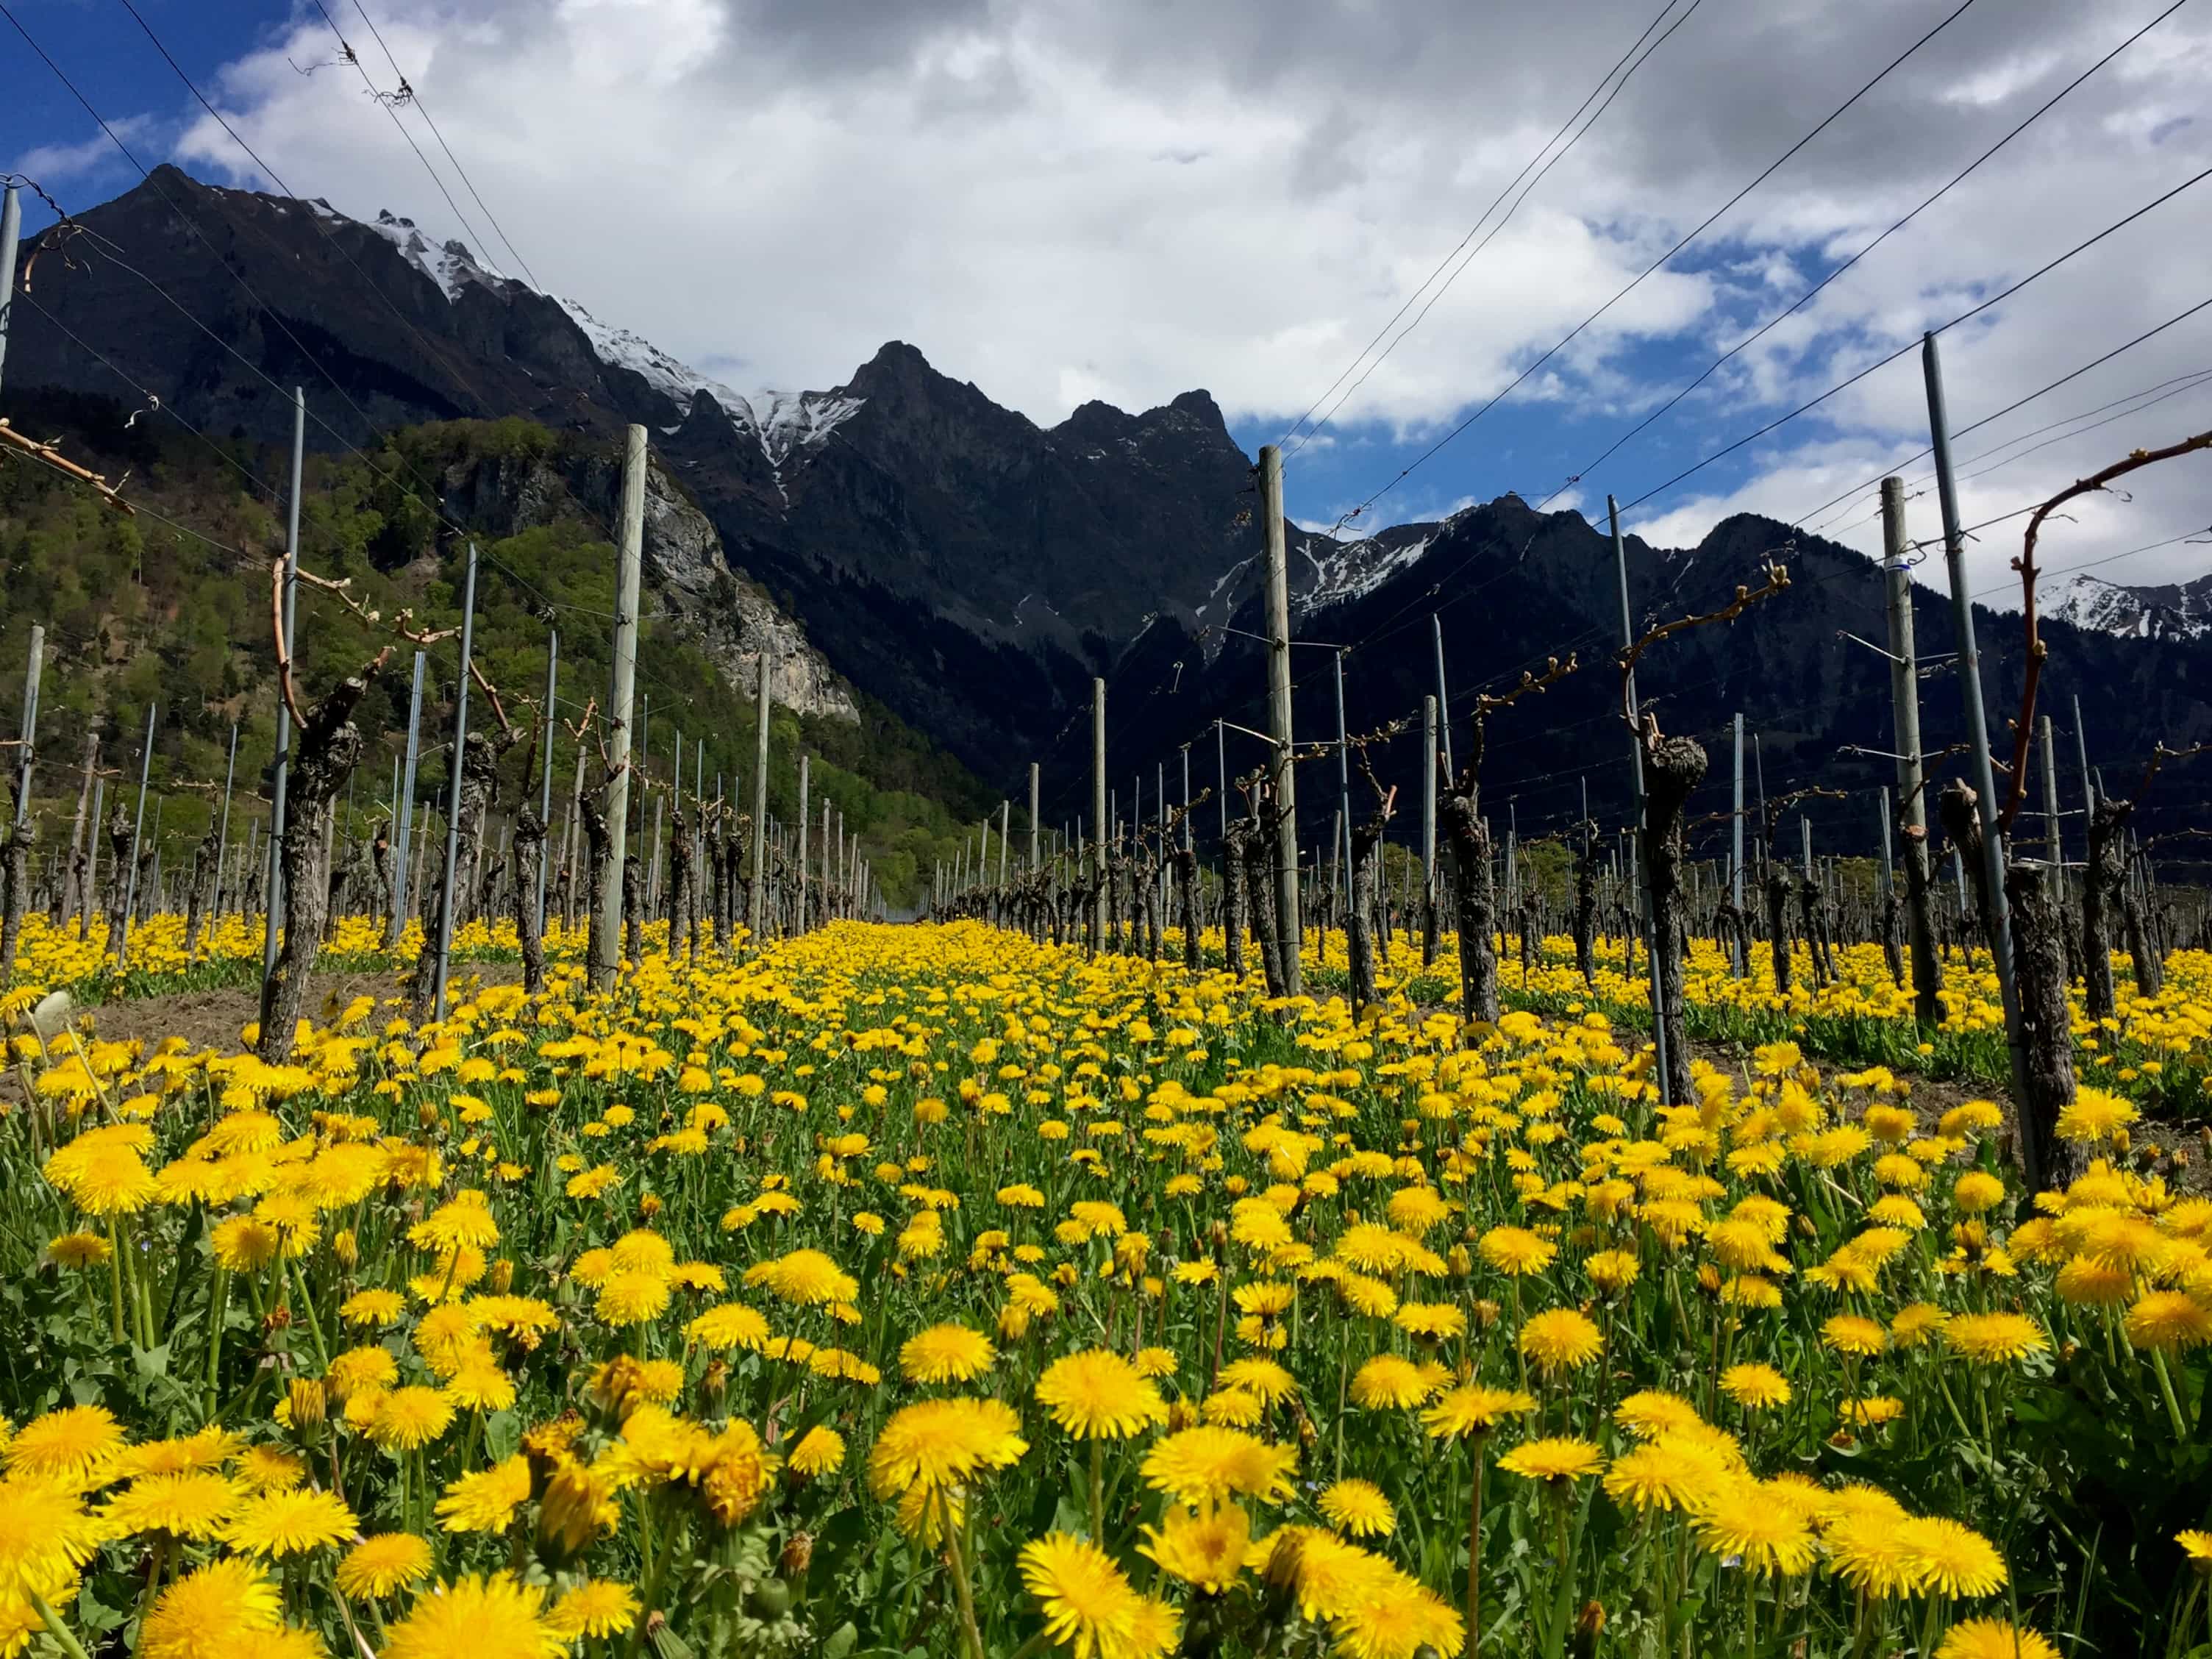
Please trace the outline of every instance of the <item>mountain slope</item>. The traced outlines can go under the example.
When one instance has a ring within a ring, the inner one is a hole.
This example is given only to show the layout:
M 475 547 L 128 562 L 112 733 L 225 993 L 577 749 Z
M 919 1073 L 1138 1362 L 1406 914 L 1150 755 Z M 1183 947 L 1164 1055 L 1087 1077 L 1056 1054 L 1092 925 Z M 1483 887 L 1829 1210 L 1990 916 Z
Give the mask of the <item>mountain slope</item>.
M 696 371 L 628 331 L 501 274 L 456 241 L 434 246 L 410 222 L 387 214 L 366 225 L 313 204 L 204 185 L 167 166 L 138 188 L 79 217 L 88 234 L 34 260 L 36 305 L 19 315 L 9 383 L 95 394 L 138 410 L 157 397 L 171 413 L 216 436 L 275 445 L 289 435 L 291 386 L 307 388 L 315 448 L 368 443 L 379 431 L 430 421 L 520 415 L 562 433 L 611 434 L 627 422 L 647 425 L 663 463 L 710 517 L 729 562 L 797 616 L 838 672 L 978 767 L 1011 768 L 1087 696 L 1089 679 L 1152 615 L 1194 616 L 1221 573 L 1256 549 L 1247 462 L 1203 392 L 1136 416 L 1090 404 L 1048 431 L 932 368 L 912 346 L 889 343 L 844 385 L 824 392 L 744 392 Z
M 1468 755 L 1474 695 L 1504 692 L 1553 657 L 1577 656 L 1581 666 L 1558 687 L 1491 719 L 1482 776 L 1492 812 L 1530 833 L 1561 829 L 1579 815 L 1585 784 L 1591 809 L 1610 825 L 1627 817 L 1627 737 L 1620 716 L 1619 582 L 1609 540 L 1576 514 L 1539 514 L 1511 495 L 1435 525 L 1410 526 L 1351 546 L 1292 545 L 1314 576 L 1292 609 L 1296 636 L 1352 647 L 1342 659 L 1347 727 L 1355 733 L 1407 719 L 1411 730 L 1377 757 L 1383 782 L 1401 785 L 1401 811 L 1417 811 L 1419 708 L 1437 686 L 1431 615 L 1442 623 L 1455 758 Z M 1689 629 L 1657 645 L 1638 667 L 1638 694 L 1668 731 L 1702 738 L 1713 764 L 1692 816 L 1728 810 L 1729 722 L 1741 710 L 1758 744 L 1747 746 L 1747 799 L 1812 784 L 1865 792 L 1894 775 L 1887 661 L 1846 636 L 1887 638 L 1880 568 L 1859 553 L 1747 514 L 1723 521 L 1694 550 L 1668 550 L 1628 538 L 1631 593 L 1639 626 L 1719 607 L 1740 585 L 1757 586 L 1767 556 L 1788 566 L 1792 586 L 1731 625 Z M 1121 795 L 1155 790 L 1155 763 L 1194 742 L 1194 787 L 1217 782 L 1212 720 L 1265 729 L 1263 624 L 1255 586 L 1220 629 L 1155 624 L 1130 650 L 1109 685 L 1109 775 Z M 2078 696 L 2091 760 L 2121 793 L 2131 788 L 2153 744 L 2212 738 L 2212 639 L 2115 637 L 2049 620 L 2039 708 L 2069 732 Z M 1924 746 L 1932 754 L 1960 740 L 1964 721 L 1948 597 L 1914 585 Z M 2021 693 L 2020 619 L 1976 607 L 1990 726 L 2001 750 Z M 1337 722 L 1329 653 L 1295 652 L 1295 727 L 1302 742 L 1334 738 Z M 1873 851 L 1878 821 L 1870 794 L 1807 805 L 1826 850 Z M 2160 823 L 2203 819 L 2212 779 L 2177 770 L 2152 797 Z M 1340 799 L 1333 761 L 1301 771 L 1300 804 L 1322 834 Z M 1224 744 L 1231 775 L 1262 758 L 1257 742 L 1231 732 Z M 2070 741 L 2060 750 L 2063 801 L 2078 809 L 2081 785 Z M 1063 765 L 1060 810 L 1080 810 L 1080 774 Z M 2080 857 L 2078 816 L 2063 826 Z M 1355 778 L 1355 810 L 1371 805 Z
M 34 306 L 18 308 L 9 386 L 63 387 L 145 410 L 152 396 L 222 443 L 279 445 L 289 436 L 289 387 L 307 387 L 319 449 L 450 417 L 523 414 L 602 458 L 567 483 L 611 518 L 611 441 L 625 422 L 645 423 L 669 489 L 704 519 L 665 599 L 702 641 L 779 629 L 777 650 L 863 714 L 940 743 L 996 792 L 1018 793 L 1034 759 L 1060 818 L 1086 810 L 1091 679 L 1106 676 L 1115 794 L 1154 793 L 1158 767 L 1210 738 L 1213 720 L 1262 726 L 1259 530 L 1249 465 L 1203 391 L 1134 415 L 1092 403 L 1046 428 L 933 367 L 914 346 L 890 342 L 841 385 L 814 392 L 746 392 L 698 372 L 612 321 L 505 276 L 457 243 L 435 245 L 402 218 L 362 224 L 313 204 L 207 186 L 165 167 L 148 184 L 81 217 L 90 234 L 36 259 Z M 1401 526 L 1352 544 L 1292 531 L 1290 580 L 1298 637 L 1356 647 L 1344 665 L 1351 726 L 1414 715 L 1435 678 L 1429 612 L 1440 613 L 1454 706 L 1572 650 L 1585 665 L 1541 702 L 1498 718 L 1486 774 L 1495 798 L 1519 793 L 1540 821 L 1560 820 L 1589 772 L 1593 805 L 1613 812 L 1626 794 L 1617 711 L 1617 586 L 1607 540 L 1575 514 L 1539 515 L 1512 495 L 1436 523 Z M 1884 763 L 1838 747 L 1889 748 L 1886 664 L 1841 635 L 1882 637 L 1880 580 L 1863 557 L 1759 520 L 1733 519 L 1685 552 L 1630 545 L 1638 613 L 1708 608 L 1755 576 L 1758 553 L 1786 548 L 1797 586 L 1736 624 L 1669 640 L 1641 673 L 1668 728 L 1718 738 L 1735 709 L 1747 715 L 1769 783 L 1874 780 Z M 2069 718 L 2077 692 L 2097 763 L 2131 767 L 2154 744 L 2212 734 L 2212 635 L 2201 629 L 2212 594 L 2099 586 L 2058 597 L 2045 707 Z M 1981 613 L 1993 730 L 2017 697 L 2017 624 Z M 1298 652 L 1300 732 L 1333 735 L 1335 716 L 1328 653 Z M 1941 666 L 1924 686 L 1929 747 L 1954 740 L 1960 703 Z M 1950 609 L 1925 589 L 1917 596 L 1923 652 L 1948 650 Z M 718 562 L 755 609 L 731 625 Z M 477 510 L 463 481 L 441 482 L 450 515 Z M 1872 817 L 1864 801 L 1814 809 L 1837 819 Z M 1334 790 L 1304 792 L 1318 812 Z

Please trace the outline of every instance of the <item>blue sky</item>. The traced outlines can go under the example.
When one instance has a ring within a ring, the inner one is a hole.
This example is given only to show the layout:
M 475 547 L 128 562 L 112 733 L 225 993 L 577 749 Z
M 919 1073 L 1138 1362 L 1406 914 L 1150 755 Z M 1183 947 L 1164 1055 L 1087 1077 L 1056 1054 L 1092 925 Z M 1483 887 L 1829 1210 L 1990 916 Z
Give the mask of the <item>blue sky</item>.
M 1602 112 L 1286 470 L 1292 516 L 1326 526 L 1362 503 L 1901 53 L 1869 94 L 1569 348 L 1352 523 L 1355 530 L 1437 515 L 1509 489 L 1600 514 L 1608 489 L 1627 502 L 2212 164 L 2202 88 L 2212 82 L 2212 36 L 2188 10 L 2160 21 L 1928 213 L 1575 486 L 1566 483 L 1617 436 L 2160 12 L 2165 1 L 1977 0 L 1946 25 L 1957 0 L 1603 0 L 1477 19 L 1447 0 L 1410 0 L 1383 13 L 1343 0 L 1037 4 L 1006 0 L 362 0 L 485 200 L 544 285 L 738 386 L 830 386 L 891 337 L 1043 423 L 1091 396 L 1138 408 L 1206 386 L 1248 450 L 1281 435 L 1424 282 L 1574 111 L 1649 24 L 1654 45 Z M 414 112 L 380 110 L 315 8 L 137 0 L 177 59 L 289 184 L 362 218 L 387 207 L 514 269 L 483 224 L 458 223 L 404 127 L 472 219 L 472 199 Z M 2194 249 L 2212 243 L 2209 183 L 1945 338 L 1954 425 L 1966 426 L 2212 295 Z M 2212 424 L 2212 367 L 2209 311 L 1961 441 L 1961 455 L 1989 453 L 1963 492 L 1968 520 L 2004 514 L 2130 448 Z M 1792 518 L 1910 457 L 1927 441 L 1916 353 L 1630 513 L 1630 528 L 1683 544 L 1740 507 Z M 171 72 L 118 0 L 5 0 L 137 153 L 228 184 L 266 182 Z M 71 97 L 0 22 L 0 159 L 81 207 L 137 181 Z M 2167 471 L 2066 526 L 2052 559 L 2130 580 L 2177 580 L 2206 567 L 2181 534 L 2212 519 L 2201 476 Z M 330 3 L 376 87 L 397 81 L 352 0 Z M 1872 547 L 1869 490 L 1809 520 Z M 1994 531 L 1974 547 L 1977 582 L 1996 587 L 2009 548 Z M 1932 495 L 1913 505 L 1915 533 L 1934 530 Z

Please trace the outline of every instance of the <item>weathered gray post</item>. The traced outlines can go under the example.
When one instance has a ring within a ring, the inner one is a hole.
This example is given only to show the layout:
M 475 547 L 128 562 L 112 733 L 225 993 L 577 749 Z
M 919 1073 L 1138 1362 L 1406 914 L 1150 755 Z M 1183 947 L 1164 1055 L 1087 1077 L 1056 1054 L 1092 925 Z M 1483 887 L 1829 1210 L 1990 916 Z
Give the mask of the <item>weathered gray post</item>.
M 545 925 L 546 897 L 550 856 L 550 808 L 554 755 L 554 734 L 556 728 L 558 643 L 557 629 L 549 629 L 546 678 L 544 700 L 540 813 L 541 832 L 538 840 L 534 902 L 537 931 L 542 941 Z
M 1296 810 L 1286 547 L 1283 507 L 1282 459 L 1278 447 L 1264 446 L 1260 453 L 1260 495 L 1266 554 L 1266 625 L 1268 635 L 1270 735 L 1275 747 L 1273 808 L 1276 814 L 1275 900 L 1282 958 L 1283 994 L 1295 998 L 1302 994 L 1300 876 Z
M 2054 751 L 2054 732 L 2049 714 L 2039 716 L 2038 730 L 2043 801 L 2047 823 L 2047 839 L 2052 902 L 2057 902 L 2063 899 L 2063 854 L 2059 811 L 2059 802 Z
M 810 773 L 810 757 L 802 751 L 799 762 L 796 853 L 797 889 L 795 907 L 796 931 L 803 934 L 808 927 L 807 893 Z
M 1449 728 L 1449 700 L 1440 616 L 1432 612 L 1431 621 L 1434 648 L 1439 733 L 1446 788 L 1452 787 L 1455 776 Z
M 467 734 L 470 666 L 473 640 L 473 609 L 477 559 L 474 541 L 468 544 L 451 767 L 451 781 L 446 830 L 446 845 L 437 937 L 425 945 L 436 951 L 433 988 L 433 1020 L 443 1021 L 455 905 L 459 833 L 462 814 Z
M 1735 974 L 1740 978 L 1747 975 L 1746 931 L 1741 921 L 1744 871 L 1744 718 L 1739 711 L 1733 720 L 1732 831 L 1729 890 L 1729 902 L 1737 914 L 1737 924 L 1732 931 L 1732 963 Z
M 1908 947 L 1915 985 L 1916 1018 L 1931 1024 L 1942 1017 L 1936 994 L 1940 973 L 1926 891 L 1930 877 L 1922 742 L 1917 696 L 1917 666 L 1903 480 L 1893 476 L 1882 480 L 1881 497 L 1885 542 L 1884 572 L 1898 790 L 1906 872 Z
M 624 908 L 623 884 L 630 787 L 625 775 L 632 747 L 631 719 L 635 693 L 647 458 L 645 427 L 631 424 L 626 433 L 609 710 L 610 721 L 609 772 L 621 781 L 610 793 L 606 809 L 610 853 L 600 871 L 601 890 L 592 898 L 601 920 L 598 953 L 590 965 L 593 984 L 604 991 L 612 988 L 621 955 Z
M 1340 902 L 1343 902 L 1352 878 L 1351 830 L 1352 809 L 1348 768 L 1348 743 L 1343 690 L 1342 660 L 1344 653 L 1340 648 L 1332 653 L 1337 735 L 1337 753 L 1340 789 L 1338 833 L 1332 848 L 1333 868 L 1341 858 L 1345 884 L 1339 889 Z
M 1435 865 L 1437 850 L 1438 702 L 1432 694 L 1423 698 L 1423 733 L 1421 852 L 1423 872 L 1423 959 L 1425 967 L 1433 961 L 1437 931 Z
M 756 748 L 751 835 L 751 880 L 749 890 L 747 925 L 753 949 L 760 949 L 766 890 L 765 855 L 769 750 L 769 722 L 771 705 L 771 663 L 764 646 L 758 654 Z
M 151 754 L 158 704 L 149 704 L 146 732 L 142 744 L 141 772 L 129 858 L 129 867 L 118 938 L 116 969 L 119 975 L 127 962 L 130 931 L 137 893 L 140 839 L 143 834 Z
M 21 751 L 12 827 L 19 830 L 27 818 L 34 757 L 35 729 L 39 706 L 46 631 L 42 625 L 33 624 L 30 628 L 20 729 Z
M 422 703 L 426 653 L 418 650 L 414 655 L 408 724 L 400 787 L 395 806 L 395 840 L 392 850 L 394 891 L 386 942 L 387 950 L 395 949 L 405 924 L 410 901 L 410 851 L 414 847 L 415 801 Z
M 1662 1104 L 1673 1105 L 1665 1003 L 1656 953 L 1659 942 L 1651 936 L 1648 888 L 1638 879 L 1638 901 L 1644 930 L 1655 1027 L 1655 1049 Z M 1648 854 L 1644 846 L 1644 751 L 1640 712 L 1632 667 L 1626 672 L 1625 697 L 1632 726 L 1632 844 L 1638 854 L 1632 861 L 1639 873 L 1647 866 Z M 1616 567 L 1624 651 L 1634 646 L 1635 637 L 1624 540 L 1620 531 L 1617 503 L 1607 495 L 1608 519 Z M 1629 953 L 1632 968 L 1632 945 Z
M 11 319 L 21 228 L 19 186 L 11 180 L 0 193 L 0 370 L 3 370 Z
M 28 811 L 44 646 L 44 628 L 34 623 L 30 629 L 20 732 L 21 757 L 13 811 L 0 850 L 5 870 L 0 872 L 0 981 L 12 976 L 18 936 L 30 886 Z M 14 203 L 14 187 L 9 186 L 9 201 Z
M 1990 757 L 1970 592 L 1964 562 L 1964 534 L 1960 528 L 1939 352 L 1935 334 L 1923 335 L 1923 367 L 1949 583 L 1954 605 L 1967 731 L 1981 827 L 1992 952 L 2004 1011 L 2014 1099 L 2025 1108 L 2030 1098 L 2030 1079 L 2020 1001 L 2014 979 L 2008 903 L 2005 892 L 2006 856 Z M 2023 1109 L 2020 1116 L 2021 1162 L 2031 1191 L 2041 1188 L 2046 1152 L 2031 1114 Z
M 1215 722 L 1217 744 L 1217 790 L 1218 811 L 1218 835 L 1220 843 L 1225 848 L 1228 821 L 1228 788 L 1225 765 L 1225 744 L 1223 720 L 1218 718 Z
M 268 986 L 275 970 L 283 900 L 280 852 L 285 823 L 291 731 L 289 702 L 279 695 L 271 790 L 271 814 L 264 891 L 264 939 L 263 956 L 262 996 L 265 1005 Z M 303 391 L 295 386 L 294 431 L 288 509 L 287 543 L 282 587 L 282 644 L 289 673 L 291 670 L 295 643 L 299 528 L 305 422 Z
M 1106 684 L 1103 678 L 1094 678 L 1092 722 L 1093 772 L 1092 803 L 1093 842 L 1097 889 L 1091 909 L 1090 945 L 1093 953 L 1104 947 L 1107 924 L 1108 838 L 1106 829 L 1109 811 L 1105 769 L 1106 742 L 1105 708 Z
M 228 841 L 228 830 L 233 798 L 239 723 L 234 721 L 231 728 L 223 797 L 220 812 L 216 862 L 216 889 L 212 907 L 214 916 L 222 915 L 222 884 Z

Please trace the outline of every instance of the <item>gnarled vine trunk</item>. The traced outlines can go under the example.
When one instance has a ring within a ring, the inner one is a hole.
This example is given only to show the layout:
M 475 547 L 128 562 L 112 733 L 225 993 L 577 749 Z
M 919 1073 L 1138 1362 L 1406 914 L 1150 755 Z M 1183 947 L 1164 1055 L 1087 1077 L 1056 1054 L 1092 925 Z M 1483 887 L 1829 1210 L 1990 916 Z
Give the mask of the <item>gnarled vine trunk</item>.
M 526 994 L 536 994 L 544 988 L 544 951 L 538 921 L 535 882 L 521 879 L 522 872 L 536 870 L 538 856 L 546 840 L 546 827 L 533 804 L 526 800 L 518 812 L 514 827 L 511 862 L 517 876 L 513 886 L 513 907 Z
M 351 718 L 377 669 L 374 663 L 332 690 L 309 713 L 294 745 L 286 781 L 286 820 L 278 854 L 286 905 L 283 942 L 263 990 L 258 1054 L 270 1064 L 282 1064 L 293 1053 L 308 978 L 321 945 L 330 895 L 326 863 L 335 799 L 360 758 L 364 741 Z
M 1665 1037 L 1668 1097 L 1676 1104 L 1693 1101 L 1684 994 L 1686 918 L 1680 883 L 1685 843 L 1682 809 L 1707 770 L 1706 751 L 1693 739 L 1683 737 L 1657 738 L 1655 733 L 1644 745 L 1644 809 L 1643 861 L 1651 915 L 1650 957 L 1657 1015 Z
M 1445 797 L 1441 815 L 1453 855 L 1463 1019 L 1495 1023 L 1500 1016 L 1494 937 L 1495 905 L 1491 870 L 1491 846 L 1486 824 L 1480 815 L 1471 779 L 1463 773 L 1460 785 Z
M 1223 924 L 1225 963 L 1229 973 L 1241 980 L 1247 972 L 1246 951 L 1248 843 L 1252 833 L 1249 824 L 1242 821 L 1230 824 L 1225 834 L 1224 866 Z
M 2126 878 L 2125 830 L 2133 803 L 2100 798 L 2091 810 L 2088 831 L 2088 855 L 2083 885 L 2082 949 L 2085 988 L 2085 1013 L 2092 1022 L 2116 1016 L 2116 989 L 2112 964 L 2112 918 L 2113 909 L 2120 905 Z
M 2006 892 L 2010 903 L 2014 975 L 2027 1060 L 2027 1100 L 2019 1103 L 2026 1129 L 2021 1147 L 2032 1188 L 2066 1184 L 2087 1164 L 2057 1133 L 2058 1115 L 2075 1102 L 2076 1089 L 2067 994 L 2063 917 L 2042 863 L 2012 861 L 2007 871 Z
M 1941 968 L 1936 951 L 1932 897 L 1932 867 L 1925 829 L 1908 826 L 1902 837 L 1902 859 L 1905 877 L 1906 927 L 1916 1019 L 1924 1025 L 1940 1023 L 1942 1012 L 1938 994 L 1941 986 Z
M 482 833 L 484 813 L 495 786 L 500 746 L 482 731 L 468 732 L 462 753 L 460 800 L 452 850 L 451 885 L 457 917 L 465 899 L 465 884 L 460 873 L 473 867 Z M 440 939 L 444 933 L 447 872 L 442 859 L 434 884 L 425 890 L 419 909 L 422 918 L 423 942 L 410 979 L 410 995 L 413 1019 L 418 1024 L 430 1017 L 434 996 Z

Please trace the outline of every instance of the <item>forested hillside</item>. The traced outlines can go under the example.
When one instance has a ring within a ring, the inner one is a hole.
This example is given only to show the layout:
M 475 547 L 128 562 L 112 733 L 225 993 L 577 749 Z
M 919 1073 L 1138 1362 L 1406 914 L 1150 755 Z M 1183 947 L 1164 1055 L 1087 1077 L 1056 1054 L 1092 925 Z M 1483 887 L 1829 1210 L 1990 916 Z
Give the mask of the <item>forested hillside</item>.
M 111 793 L 135 767 L 149 704 L 157 708 L 151 769 L 162 845 L 174 852 L 199 837 L 220 795 L 231 730 L 238 727 L 239 814 L 266 816 L 259 793 L 274 746 L 276 702 L 271 568 L 283 545 L 286 452 L 266 445 L 160 434 L 104 402 L 52 395 L 21 401 L 16 424 L 41 435 L 69 434 L 68 453 L 127 481 L 139 514 L 129 517 L 59 475 L 18 459 L 0 468 L 0 643 L 11 714 L 31 625 L 47 629 L 33 793 L 46 836 L 68 837 L 87 739 L 96 733 Z M 406 610 L 417 633 L 458 623 L 468 532 L 479 537 L 474 653 L 517 726 L 534 722 L 544 678 L 549 624 L 560 631 L 559 719 L 570 726 L 607 685 L 614 565 L 608 518 L 592 495 L 619 459 L 607 443 L 513 420 L 404 428 L 365 458 L 309 455 L 301 499 L 302 568 L 347 585 L 347 598 L 382 620 L 371 626 L 338 597 L 305 581 L 299 589 L 297 662 L 306 691 L 315 692 L 397 644 L 363 708 L 373 748 L 351 793 L 357 822 L 387 811 L 407 720 L 411 649 L 390 626 Z M 880 885 L 902 902 L 994 801 L 963 769 L 872 701 L 811 670 L 805 696 L 786 661 L 777 660 L 769 811 L 787 822 L 797 808 L 797 755 L 810 753 L 814 811 L 826 799 L 868 842 Z M 680 731 L 688 794 L 702 751 L 707 785 L 749 794 L 754 736 L 752 653 L 783 649 L 760 619 L 797 631 L 725 568 L 687 588 L 665 550 L 678 501 L 649 529 L 639 684 L 651 777 L 666 782 Z M 450 638 L 428 647 L 417 799 L 441 802 L 457 652 Z M 566 729 L 554 743 L 556 799 L 565 799 L 579 748 Z M 519 787 L 526 745 L 508 753 L 501 799 Z M 526 478 L 520 501 L 500 485 Z M 477 698 L 475 720 L 495 718 Z

